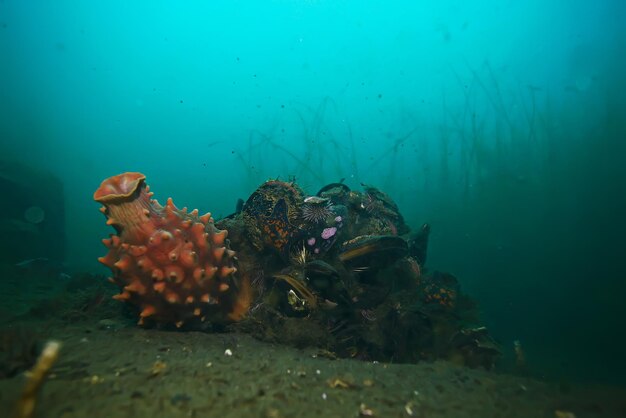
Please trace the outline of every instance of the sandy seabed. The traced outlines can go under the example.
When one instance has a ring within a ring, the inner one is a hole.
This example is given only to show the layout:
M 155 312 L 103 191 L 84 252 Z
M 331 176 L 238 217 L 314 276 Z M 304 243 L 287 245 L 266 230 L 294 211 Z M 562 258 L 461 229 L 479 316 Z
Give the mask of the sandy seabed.
M 389 417 L 553 417 L 562 418 L 585 417 L 626 417 L 626 388 L 599 386 L 569 386 L 481 370 L 473 370 L 442 361 L 414 365 L 377 363 L 348 359 L 333 359 L 316 349 L 300 349 L 258 341 L 247 335 L 227 333 L 172 332 L 121 326 L 113 322 L 101 322 L 73 324 L 49 322 L 38 324 L 44 335 L 63 342 L 61 354 L 39 396 L 35 417 L 108 417 L 353 417 L 366 416 Z M 13 378 L 0 380 L 0 411 L 11 411 L 23 385 L 25 377 L 21 374 Z

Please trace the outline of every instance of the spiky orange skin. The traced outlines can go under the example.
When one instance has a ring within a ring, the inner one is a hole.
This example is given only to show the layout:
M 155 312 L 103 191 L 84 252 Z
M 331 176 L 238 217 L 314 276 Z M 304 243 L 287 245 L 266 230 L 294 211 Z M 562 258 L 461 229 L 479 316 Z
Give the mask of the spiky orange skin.
M 105 180 L 94 194 L 94 199 L 104 205 L 101 210 L 108 219 L 107 224 L 111 225 L 118 231 L 102 241 L 109 250 L 107 255 L 98 260 L 114 271 L 111 280 L 123 290 L 113 298 L 138 306 L 141 310 L 139 323 L 149 320 L 161 323 L 173 323 L 179 327 L 186 323 L 200 320 L 220 323 L 239 320 L 249 308 L 249 284 L 246 278 L 236 277 L 235 252 L 228 248 L 227 231 L 216 229 L 210 214 L 199 216 L 197 210 L 188 213 L 186 208 L 179 210 L 169 198 L 165 207 L 150 198 L 152 194 L 145 182 L 145 176 L 139 173 L 124 173 Z

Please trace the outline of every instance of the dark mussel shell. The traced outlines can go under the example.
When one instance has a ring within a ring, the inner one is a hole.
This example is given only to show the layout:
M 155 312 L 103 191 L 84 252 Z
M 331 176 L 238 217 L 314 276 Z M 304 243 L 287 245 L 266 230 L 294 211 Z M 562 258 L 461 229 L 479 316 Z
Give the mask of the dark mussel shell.
M 334 189 L 338 189 L 338 191 L 340 191 L 344 193 L 349 193 L 351 190 L 346 184 L 342 183 L 331 183 L 324 186 L 318 191 L 316 195 L 318 196 L 322 196 L 322 195 L 331 191 Z
M 323 278 L 334 281 L 339 278 L 339 274 L 335 268 L 329 264 L 321 260 L 314 260 L 309 262 L 305 265 L 305 269 L 307 277 L 311 280 L 313 278 Z
M 316 196 L 330 199 L 331 203 L 335 205 L 343 205 L 347 204 L 352 194 L 351 189 L 346 185 L 342 183 L 330 183 L 319 190 Z
M 375 265 L 379 267 L 384 267 L 407 255 L 408 251 L 408 246 L 406 240 L 397 236 L 389 235 L 361 235 L 343 243 L 340 249 L 339 258 L 342 262 L 353 263 L 360 263 L 364 266 L 370 266 Z
M 307 263 L 305 266 L 306 277 L 310 286 L 324 298 L 333 302 L 341 304 L 350 304 L 350 299 L 339 272 L 331 265 L 321 260 L 314 260 Z
M 463 329 L 454 334 L 451 339 L 450 344 L 451 350 L 462 356 L 464 360 L 464 364 L 470 367 L 483 367 L 487 369 L 492 369 L 496 360 L 501 354 L 501 351 L 490 335 L 485 327 L 479 327 L 477 328 L 471 328 Z
M 402 215 L 397 205 L 389 195 L 372 186 L 361 183 L 364 189 L 364 194 L 361 202 L 360 207 L 372 217 L 384 220 L 392 224 L 395 231 L 394 235 L 403 235 L 409 232 L 409 228 L 406 224 Z

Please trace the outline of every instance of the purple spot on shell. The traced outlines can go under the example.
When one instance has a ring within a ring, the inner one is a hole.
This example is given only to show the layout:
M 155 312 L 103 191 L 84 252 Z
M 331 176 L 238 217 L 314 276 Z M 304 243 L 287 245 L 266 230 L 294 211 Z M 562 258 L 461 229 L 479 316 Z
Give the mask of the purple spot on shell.
M 312 237 L 307 240 L 307 244 L 310 246 L 313 246 L 314 245 L 316 241 L 315 237 Z
M 341 216 L 337 216 L 336 218 L 335 216 L 335 222 L 339 222 L 338 223 L 342 221 L 342 217 Z
M 319 254 L 320 250 L 319 248 L 315 248 L 314 251 L 315 254 Z
M 325 228 L 322 232 L 321 237 L 326 240 L 329 239 L 335 235 L 337 231 L 337 228 L 335 227 L 331 227 L 329 228 Z

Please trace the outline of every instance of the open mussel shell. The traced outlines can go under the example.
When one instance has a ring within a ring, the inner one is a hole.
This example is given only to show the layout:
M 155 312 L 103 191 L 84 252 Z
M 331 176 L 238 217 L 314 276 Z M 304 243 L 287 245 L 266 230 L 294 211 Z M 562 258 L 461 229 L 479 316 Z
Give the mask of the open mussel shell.
M 288 273 L 272 275 L 270 279 L 274 281 L 274 285 L 270 293 L 267 301 L 285 315 L 290 316 L 302 317 L 307 315 L 313 310 L 317 309 L 317 297 L 307 285 L 307 283 L 295 274 Z
M 407 255 L 408 251 L 408 246 L 406 241 L 398 236 L 388 235 L 362 235 L 345 242 L 341 246 L 339 255 L 339 259 L 343 262 L 354 264 L 361 264 L 365 267 L 375 266 L 380 267 L 384 267 Z

